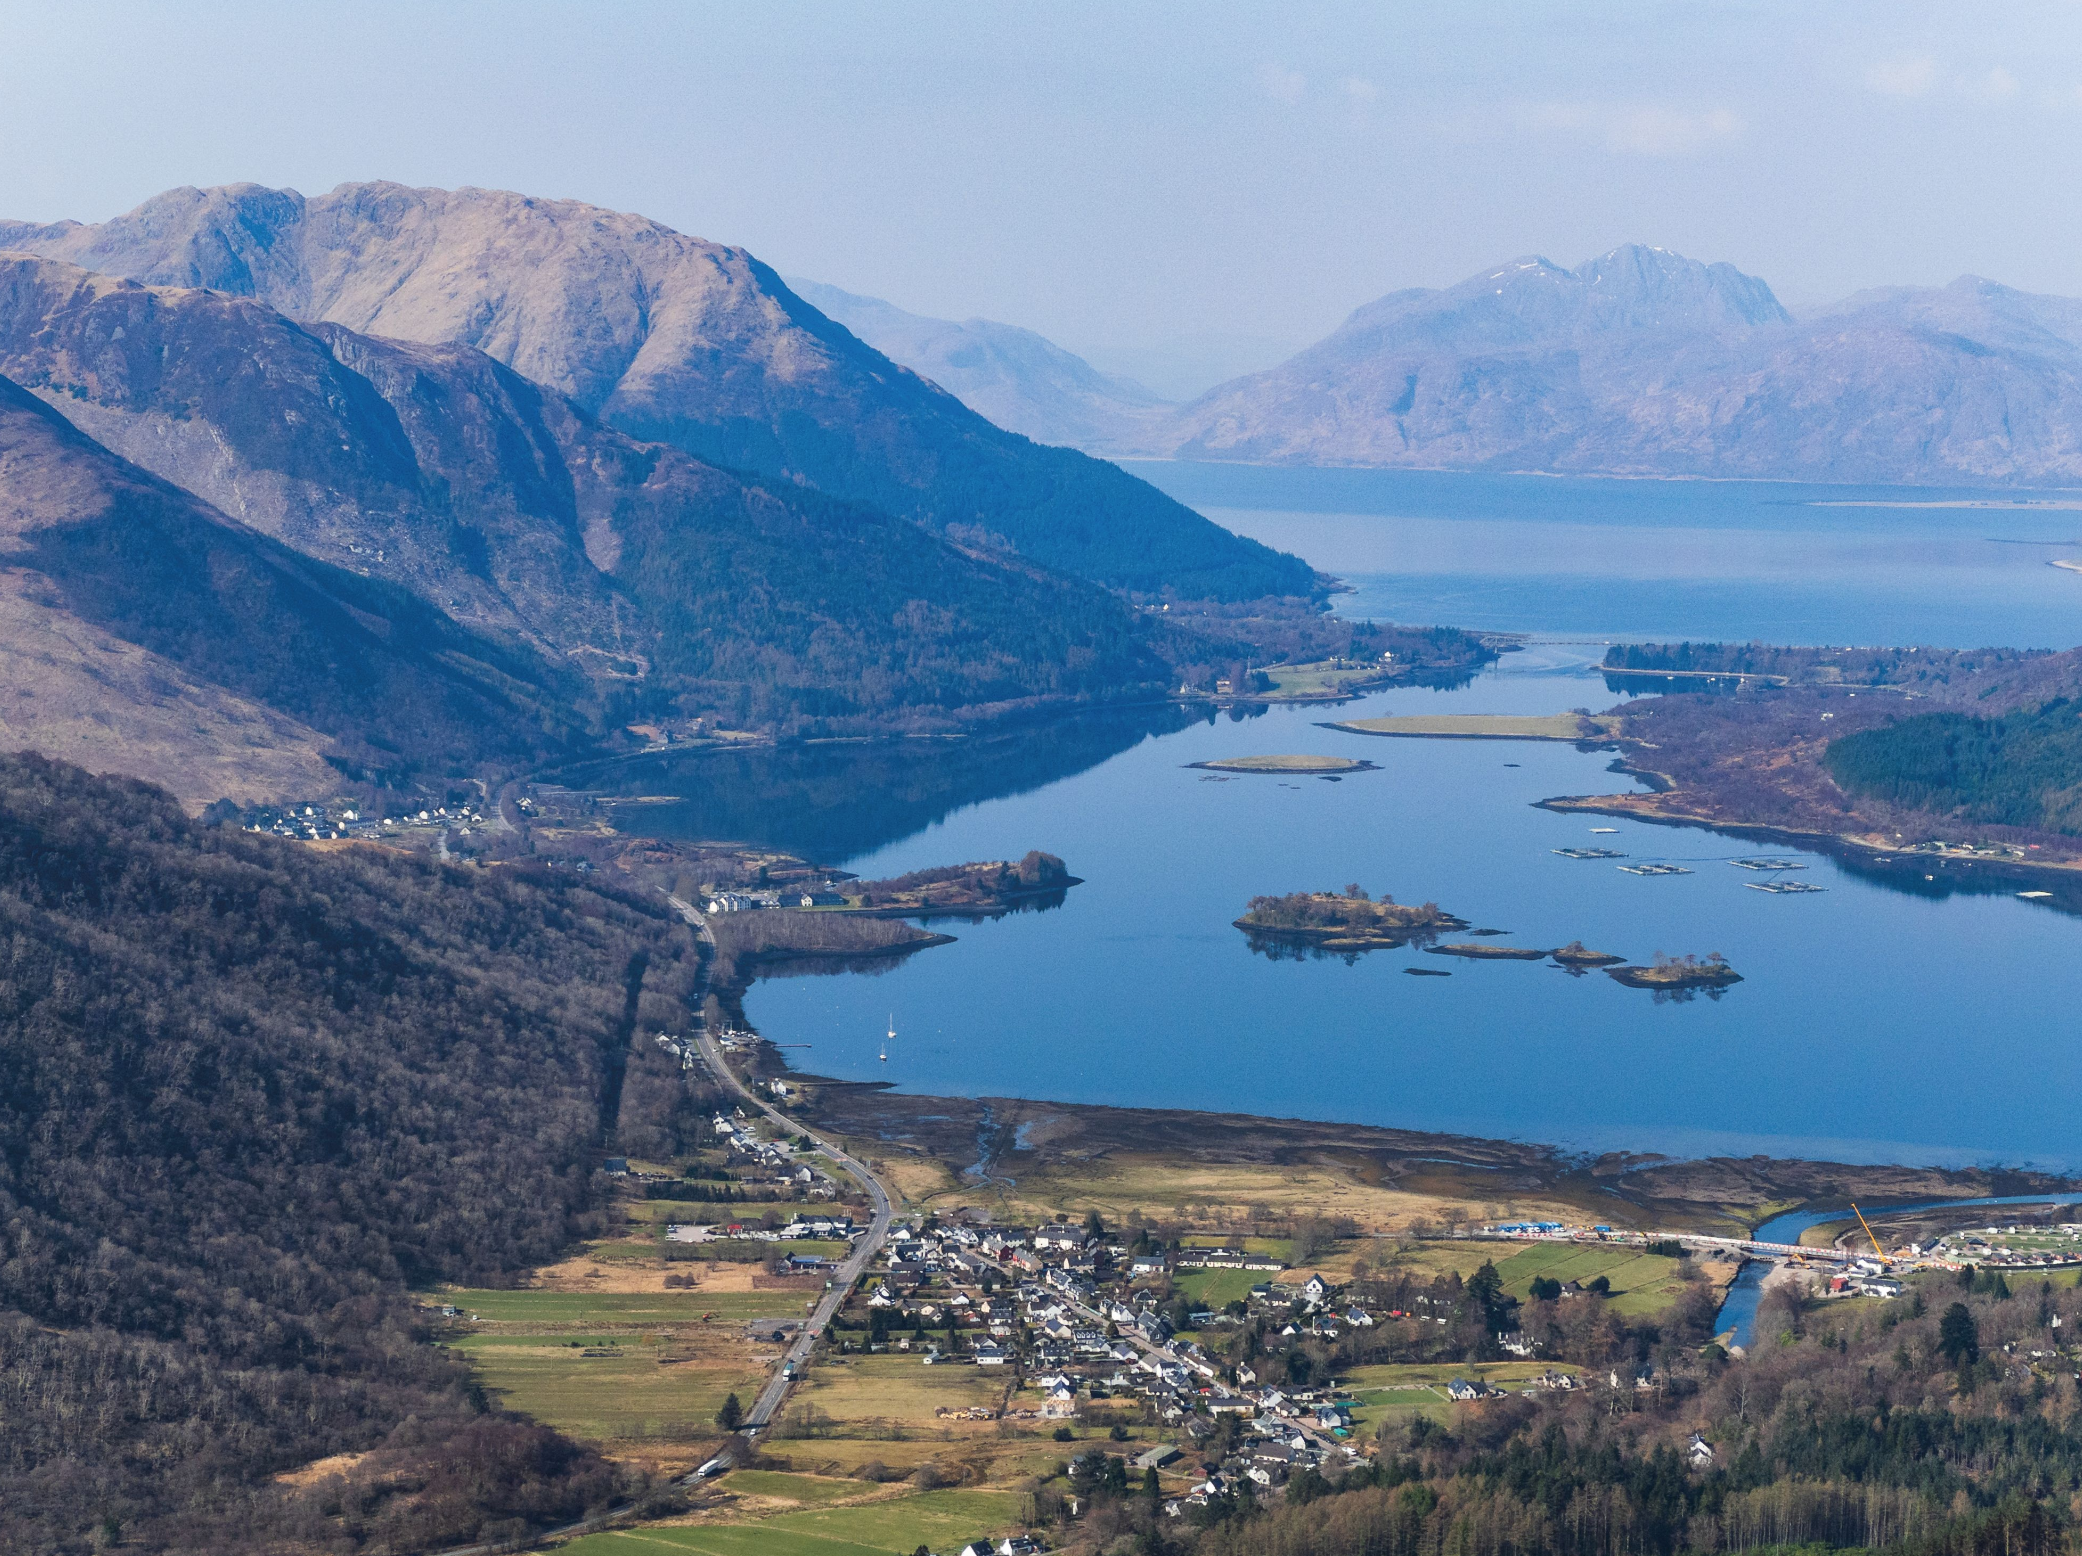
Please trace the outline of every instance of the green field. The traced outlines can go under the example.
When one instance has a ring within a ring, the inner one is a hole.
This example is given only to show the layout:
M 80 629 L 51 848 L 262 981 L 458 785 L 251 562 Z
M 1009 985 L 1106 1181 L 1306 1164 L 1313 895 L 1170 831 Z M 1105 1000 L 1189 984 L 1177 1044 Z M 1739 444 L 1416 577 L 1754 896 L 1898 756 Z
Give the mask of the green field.
M 1457 1364 L 1388 1364 L 1355 1368 L 1342 1381 L 1356 1398 L 1352 1416 L 1356 1437 L 1370 1435 L 1383 1421 L 1424 1415 L 1445 1423 L 1457 1406 L 1444 1395 L 1445 1384 L 1456 1378 L 1479 1380 L 1504 1390 L 1549 1371 L 1576 1373 L 1581 1370 L 1570 1365 L 1531 1361 Z
M 793 1293 L 618 1293 L 468 1290 L 434 1294 L 479 1317 L 450 1343 L 469 1365 L 474 1378 L 503 1405 L 586 1440 L 700 1441 L 714 1435 L 713 1419 L 727 1393 L 748 1401 L 764 1380 L 754 1349 L 743 1339 L 743 1326 L 751 1319 L 800 1316 L 800 1300 Z
M 729 1392 L 749 1401 L 764 1380 L 761 1374 L 726 1357 L 662 1364 L 659 1347 L 630 1343 L 572 1348 L 561 1334 L 555 1339 L 517 1335 L 467 1337 L 456 1348 L 469 1363 L 473 1377 L 503 1405 L 584 1439 L 696 1440 L 715 1435 L 714 1417 Z
M 664 1551 L 694 1552 L 699 1556 L 910 1556 L 921 1544 L 944 1551 L 972 1539 L 1016 1529 L 1023 1499 L 1017 1493 L 985 1490 L 942 1490 L 849 1506 L 788 1513 L 746 1524 L 661 1526 L 589 1536 L 560 1549 L 569 1556 L 661 1556 Z
M 637 1200 L 624 1202 L 623 1208 L 630 1222 L 727 1224 L 732 1222 L 757 1224 L 770 1210 L 785 1224 L 806 1211 L 820 1208 L 802 1203 L 774 1202 L 719 1203 L 667 1200 Z
M 1674 1275 L 1678 1261 L 1626 1247 L 1536 1242 L 1496 1264 L 1507 1293 L 1525 1301 L 1533 1278 L 1541 1276 L 1564 1282 L 1574 1280 L 1584 1284 L 1601 1274 L 1610 1280 L 1613 1310 L 1629 1316 L 1643 1315 L 1666 1307 L 1683 1289 L 1684 1283 Z
M 1247 1254 L 1260 1255 L 1285 1261 L 1292 1258 L 1292 1241 L 1286 1238 L 1246 1237 L 1237 1240 L 1243 1245 L 1239 1251 Z M 1220 1235 L 1207 1234 L 1188 1234 L 1180 1239 L 1181 1247 L 1207 1249 L 1226 1249 L 1230 1240 Z M 1256 1272 L 1258 1280 L 1270 1279 L 1274 1272 Z
M 800 1316 L 805 1299 L 803 1294 L 788 1292 L 735 1292 L 667 1291 L 655 1293 L 603 1293 L 526 1290 L 467 1290 L 426 1293 L 427 1299 L 449 1303 L 490 1323 L 630 1325 L 700 1323 L 703 1313 L 714 1313 L 717 1321 L 740 1322 L 758 1318 Z
M 1190 1270 L 1179 1272 L 1174 1284 L 1196 1303 L 1219 1311 L 1230 1301 L 1246 1299 L 1251 1287 L 1269 1279 L 1266 1272 L 1243 1270 Z

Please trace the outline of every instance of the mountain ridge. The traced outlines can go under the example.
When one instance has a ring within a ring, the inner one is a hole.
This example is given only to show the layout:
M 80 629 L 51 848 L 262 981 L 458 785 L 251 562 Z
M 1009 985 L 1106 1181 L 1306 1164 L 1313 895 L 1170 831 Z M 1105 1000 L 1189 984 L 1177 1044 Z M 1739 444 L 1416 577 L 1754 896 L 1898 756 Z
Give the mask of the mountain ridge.
M 881 511 L 706 465 L 672 446 L 637 442 L 473 348 L 365 337 L 336 324 L 299 325 L 250 297 L 118 280 L 53 260 L 0 254 L 0 367 L 116 452 L 320 562 L 390 581 L 472 630 L 565 666 L 589 683 L 594 710 L 800 728 L 806 721 L 900 716 L 943 721 L 999 706 L 1113 696 L 1166 683 L 1131 609 L 1101 589 L 990 548 L 964 547 Z
M 1821 309 L 1789 313 L 1760 278 L 1641 245 L 1624 245 L 1568 271 L 1536 255 L 1506 262 L 1448 288 L 1395 291 L 1354 311 L 1336 331 L 1277 367 L 1218 386 L 1182 409 L 1144 447 L 1158 457 L 1300 464 L 1924 484 L 2054 484 L 2082 481 L 2082 302 L 2027 294 L 1970 276 L 1942 288 L 1878 288 Z
M 1307 564 L 1219 528 L 1112 465 L 1002 431 L 923 378 L 881 356 L 800 298 L 749 252 L 687 236 L 647 219 L 584 204 L 474 188 L 451 191 L 366 182 L 313 197 L 251 184 L 169 191 L 102 225 L 0 222 L 0 245 L 147 283 L 212 289 L 255 297 L 296 320 L 336 323 L 360 333 L 474 346 L 640 440 L 672 443 L 708 463 L 798 482 L 1124 590 L 1229 599 L 1316 594 L 1320 586 Z

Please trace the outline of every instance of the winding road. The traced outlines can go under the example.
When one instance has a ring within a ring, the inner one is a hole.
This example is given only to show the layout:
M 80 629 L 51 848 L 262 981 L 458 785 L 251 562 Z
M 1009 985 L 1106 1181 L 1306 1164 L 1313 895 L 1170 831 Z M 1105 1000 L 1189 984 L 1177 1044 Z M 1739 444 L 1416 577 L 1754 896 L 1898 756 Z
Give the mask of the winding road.
M 866 1165 L 798 1121 L 789 1118 L 750 1089 L 727 1063 L 714 1035 L 704 1031 L 696 1042 L 704 1062 L 716 1080 L 789 1135 L 805 1137 L 819 1151 L 855 1179 L 867 1194 L 874 1210 L 868 1231 L 849 1255 L 775 1371 L 746 1414 L 743 1429 L 747 1436 L 776 1420 L 802 1364 L 855 1283 L 886 1242 L 893 1219 L 892 1202 L 885 1188 Z M 704 919 L 692 905 L 673 895 L 667 898 L 695 929 L 699 937 L 713 949 L 714 941 Z

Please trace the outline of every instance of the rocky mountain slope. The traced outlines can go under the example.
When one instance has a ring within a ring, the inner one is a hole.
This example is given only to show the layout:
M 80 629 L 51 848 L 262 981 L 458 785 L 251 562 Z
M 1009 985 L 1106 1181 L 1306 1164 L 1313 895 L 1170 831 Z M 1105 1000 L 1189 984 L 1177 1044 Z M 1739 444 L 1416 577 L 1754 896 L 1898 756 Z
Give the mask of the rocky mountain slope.
M 1032 331 L 989 320 L 954 321 L 915 315 L 879 299 L 856 295 L 828 285 L 790 277 L 787 284 L 797 294 L 878 351 L 957 396 L 968 407 L 1000 426 L 1035 440 L 1101 454 L 1133 448 L 1176 407 L 1137 383 L 1102 373 L 1081 358 Z
M 478 189 L 443 191 L 373 183 L 345 185 L 318 198 L 251 185 L 170 191 L 100 226 L 0 222 L 0 245 L 157 285 L 203 287 L 258 299 L 295 320 L 338 324 L 362 334 L 472 346 L 639 439 L 671 443 L 704 461 L 795 482 L 1116 587 L 1230 599 L 1310 593 L 1315 578 L 1303 562 L 1226 532 L 1116 468 L 1065 449 L 1044 448 L 990 424 L 947 393 L 886 359 L 795 295 L 748 252 L 685 236 L 650 220 L 577 203 Z
M 300 326 L 254 300 L 198 289 L 148 287 L 17 254 L 0 258 L 0 370 L 33 389 L 102 443 L 308 555 L 404 587 L 471 629 L 567 667 L 592 685 L 591 706 L 606 715 L 698 716 L 784 727 L 867 717 L 948 717 L 1002 704 L 1109 696 L 1165 683 L 1132 611 L 1104 590 L 993 550 L 962 547 L 884 512 L 716 469 L 669 446 L 636 442 L 472 348 L 383 341 L 330 325 Z
M 1181 411 L 1149 444 L 1150 451 L 1215 460 L 1910 483 L 2062 483 L 2082 478 L 2082 303 L 2025 294 L 1971 277 L 1945 287 L 1874 291 L 1796 320 L 1758 279 L 1657 249 L 1628 246 L 1568 271 L 1539 258 L 1516 259 L 1448 289 L 1400 291 L 1357 311 L 1337 332 L 1281 366 L 1219 387 Z
M 192 801 L 333 792 L 346 772 L 393 775 L 538 761 L 568 747 L 577 729 L 560 709 L 571 697 L 560 671 L 524 651 L 479 639 L 402 589 L 306 558 L 111 454 L 21 387 L 0 377 L 0 695 L 0 746 L 34 748 L 96 770 L 145 776 Z

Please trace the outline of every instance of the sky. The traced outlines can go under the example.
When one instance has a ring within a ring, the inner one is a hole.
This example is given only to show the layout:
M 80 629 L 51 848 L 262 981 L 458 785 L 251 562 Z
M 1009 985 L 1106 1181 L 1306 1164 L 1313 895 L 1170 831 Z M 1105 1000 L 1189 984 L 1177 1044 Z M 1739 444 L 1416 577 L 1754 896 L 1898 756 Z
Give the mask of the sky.
M 2082 295 L 2082 1 L 2010 0 L 1988 6 L 1852 0 L 1546 0 L 1364 5 L 845 3 L 386 3 L 0 3 L 0 217 L 103 220 L 168 187 L 248 180 L 316 193 L 353 179 L 507 187 L 638 211 L 692 234 L 745 246 L 775 267 L 936 316 L 1013 321 L 1176 395 L 1281 358 L 1387 290 L 1449 284 L 1501 259 L 1532 253 L 1571 265 L 1633 240 L 1761 274 L 1794 307 L 1880 284 L 1939 284 L 1971 272 L 2031 290 Z

